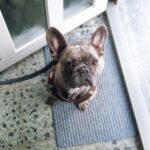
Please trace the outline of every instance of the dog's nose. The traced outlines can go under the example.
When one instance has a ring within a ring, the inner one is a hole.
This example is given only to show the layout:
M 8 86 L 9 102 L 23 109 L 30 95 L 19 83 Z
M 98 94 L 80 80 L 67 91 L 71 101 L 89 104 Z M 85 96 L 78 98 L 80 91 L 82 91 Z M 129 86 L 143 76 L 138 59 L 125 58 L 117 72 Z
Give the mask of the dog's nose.
M 89 71 L 87 67 L 82 67 L 79 71 L 79 72 L 81 76 L 89 75 Z

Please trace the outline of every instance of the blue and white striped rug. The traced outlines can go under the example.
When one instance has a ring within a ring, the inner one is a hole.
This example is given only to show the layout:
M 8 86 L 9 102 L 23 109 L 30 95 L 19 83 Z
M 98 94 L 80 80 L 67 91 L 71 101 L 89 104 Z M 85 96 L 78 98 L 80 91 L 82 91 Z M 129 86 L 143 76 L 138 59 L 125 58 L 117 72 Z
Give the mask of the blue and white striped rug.
M 59 101 L 53 106 L 53 114 L 56 139 L 58 147 L 67 147 L 79 145 L 83 144 L 87 144 L 99 142 L 106 142 L 111 140 L 127 138 L 131 136 L 136 136 L 137 130 L 133 117 L 128 96 L 123 79 L 116 55 L 115 54 L 115 49 L 112 42 L 110 38 L 109 38 L 106 45 L 105 54 L 105 68 L 103 74 L 99 77 L 98 84 L 98 89 L 96 98 L 91 101 L 88 109 L 85 113 L 80 111 L 72 104 Z M 47 58 L 47 64 L 50 60 L 47 48 L 46 52 Z M 71 38 L 68 42 L 72 43 L 74 42 Z

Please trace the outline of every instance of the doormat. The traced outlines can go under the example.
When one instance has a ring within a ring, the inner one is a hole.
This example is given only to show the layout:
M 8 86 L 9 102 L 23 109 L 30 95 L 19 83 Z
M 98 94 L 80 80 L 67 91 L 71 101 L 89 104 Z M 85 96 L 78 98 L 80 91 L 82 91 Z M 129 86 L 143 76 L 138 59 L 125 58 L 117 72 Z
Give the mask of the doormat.
M 93 143 L 100 142 L 107 142 L 111 140 L 117 140 L 127 138 L 136 135 L 137 131 L 132 111 L 130 105 L 129 98 L 125 86 L 121 72 L 115 52 L 115 49 L 111 40 L 109 36 L 105 50 L 105 68 L 102 74 L 99 78 L 98 83 L 98 88 L 96 97 L 92 101 L 91 99 L 89 107 L 86 112 L 82 112 L 78 110 L 74 104 L 58 101 L 54 104 L 53 109 L 53 115 L 55 131 L 57 146 L 61 148 L 74 146 Z M 47 63 L 51 60 L 47 57 Z M 70 40 L 68 41 L 71 43 L 74 41 Z M 46 53 L 49 53 L 47 48 Z

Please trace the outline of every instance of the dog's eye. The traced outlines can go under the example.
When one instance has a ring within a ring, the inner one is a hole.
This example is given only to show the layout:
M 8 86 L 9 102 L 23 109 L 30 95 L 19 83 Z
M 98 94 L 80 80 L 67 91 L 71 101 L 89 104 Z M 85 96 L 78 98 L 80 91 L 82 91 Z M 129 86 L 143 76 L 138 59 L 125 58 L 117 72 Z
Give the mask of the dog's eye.
M 96 59 L 92 61 L 92 65 L 95 65 L 93 66 L 97 65 L 98 61 L 98 59 L 97 61 Z

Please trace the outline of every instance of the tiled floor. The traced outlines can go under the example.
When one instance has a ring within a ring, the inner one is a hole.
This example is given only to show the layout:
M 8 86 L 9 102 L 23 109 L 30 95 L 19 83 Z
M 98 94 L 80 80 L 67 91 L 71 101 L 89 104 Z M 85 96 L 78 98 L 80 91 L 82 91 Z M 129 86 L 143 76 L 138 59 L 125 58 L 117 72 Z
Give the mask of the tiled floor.
M 21 150 L 28 149 L 33 149 L 42 150 L 51 149 L 49 150 L 57 149 L 55 138 L 53 123 L 51 107 L 45 104 L 48 95 L 46 87 L 46 80 L 47 80 L 45 75 L 41 75 L 35 78 L 24 82 L 6 86 L 1 86 L 0 89 L 1 90 L 0 95 L 0 149 L 12 149 L 16 150 L 17 149 Z M 71 150 L 80 149 L 84 150 L 105 149 L 112 149 L 116 150 L 123 149 L 127 150 L 134 149 L 138 149 L 138 146 L 140 146 L 138 138 L 132 137 L 131 138 L 117 141 L 116 140 L 105 143 L 100 143 L 75 147 L 66 149 Z M 35 71 L 35 67 L 37 69 L 42 67 L 42 64 L 44 67 L 43 51 L 41 50 L 31 56 L 30 56 L 21 62 L 5 71 L 5 72 L 1 74 L 1 79 L 13 76 L 12 73 L 17 71 L 20 72 L 23 68 L 25 72 L 30 72 Z M 18 75 L 19 77 L 19 72 Z
M 0 120 L 1 118 L 0 126 L 1 124 L 0 133 L 0 148 L 15 146 L 15 147 L 32 143 L 36 143 L 40 141 L 46 141 L 48 140 L 55 145 L 54 136 L 54 131 L 52 125 L 52 115 L 50 107 L 45 104 L 47 96 L 46 83 L 46 77 L 43 75 L 40 76 L 28 81 L 12 85 L 5 86 L 1 86 L 0 91 L 1 89 L 0 96 L 0 113 L 1 111 Z M 13 77 L 23 75 L 24 72 L 29 73 L 34 71 L 40 68 L 45 65 L 45 61 L 43 56 L 44 56 L 42 51 L 39 51 L 21 62 L 10 68 L 1 74 L 1 79 Z M 17 74 L 13 74 L 14 71 Z
M 21 150 L 31 149 L 32 150 L 59 150 L 56 145 L 55 134 L 53 123 L 52 111 L 50 106 L 46 105 L 46 101 L 48 96 L 48 94 L 46 86 L 47 80 L 46 76 L 43 74 L 39 76 L 27 81 L 11 85 L 4 86 L 0 86 L 0 149 Z M 6 70 L 0 74 L 0 80 L 2 80 L 24 75 L 33 72 L 37 70 L 45 65 L 45 60 L 43 51 L 39 49 L 39 51 Z M 114 141 L 79 146 L 68 148 L 65 150 L 140 150 L 142 149 L 139 137 L 131 137 L 127 139 L 117 140 L 112 140 Z M 84 29 L 89 29 L 89 27 L 95 28 L 95 24 L 99 19 L 100 17 L 95 18 L 84 25 Z M 74 30 L 80 32 L 86 32 L 81 28 Z

